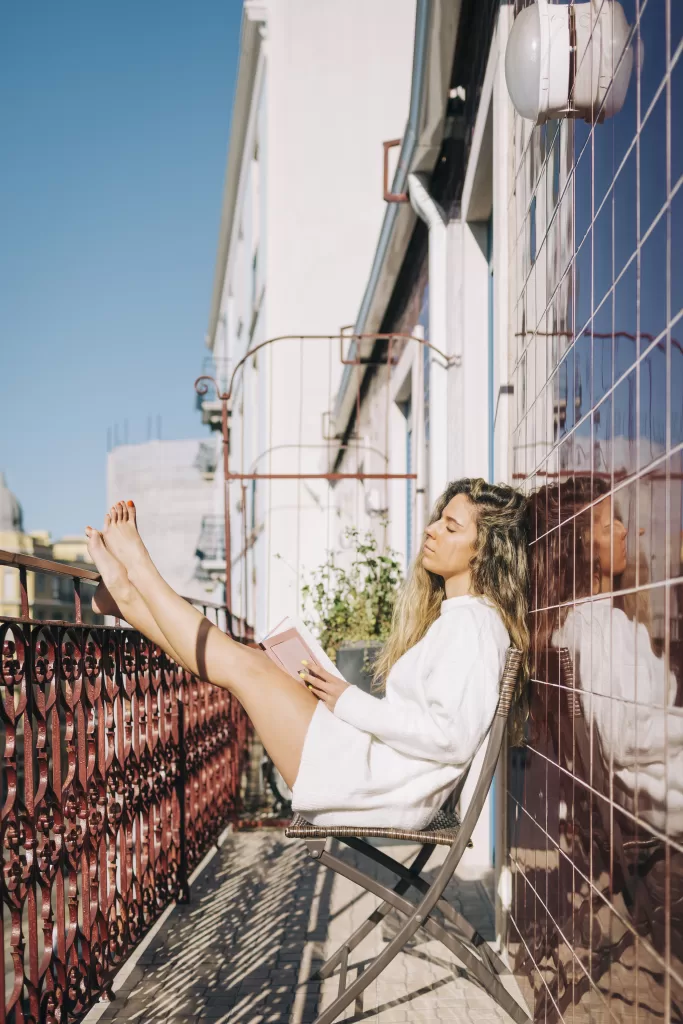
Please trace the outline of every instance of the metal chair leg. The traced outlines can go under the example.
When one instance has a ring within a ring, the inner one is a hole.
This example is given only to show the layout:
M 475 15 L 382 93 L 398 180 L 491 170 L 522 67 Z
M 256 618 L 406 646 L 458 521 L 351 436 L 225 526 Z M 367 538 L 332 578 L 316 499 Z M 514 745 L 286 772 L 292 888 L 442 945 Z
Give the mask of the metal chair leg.
M 342 955 L 340 963 L 339 983 L 338 992 L 338 996 L 342 996 L 346 988 L 346 983 L 348 963 L 348 956 L 350 951 L 346 947 L 342 947 Z
M 324 979 L 333 973 L 336 966 L 341 962 L 345 950 L 350 952 L 358 946 L 386 916 L 393 907 L 385 901 L 376 908 L 372 913 L 356 930 L 330 957 L 316 972 L 317 978 Z M 406 870 L 417 877 L 436 847 L 432 845 L 424 845 Z M 393 890 L 399 895 L 403 895 L 411 885 L 409 878 L 401 878 Z
M 492 972 L 496 974 L 508 974 L 507 967 L 476 929 L 443 898 L 438 901 L 437 906 L 447 919 L 461 934 L 486 960 Z M 413 870 L 414 864 L 409 868 L 383 852 L 354 837 L 347 837 L 342 841 L 351 848 L 368 856 L 377 863 L 398 875 L 407 885 L 401 889 L 401 896 L 411 885 L 424 895 L 429 891 L 430 884 Z
M 505 1010 L 517 1024 L 531 1024 L 531 1020 L 525 1011 L 510 994 L 502 983 L 485 962 L 477 957 L 468 947 L 455 936 L 448 932 L 429 918 L 423 925 L 424 930 L 432 937 L 440 941 L 463 962 L 469 973 L 475 977 L 480 984 L 501 1008 Z
M 512 1018 L 518 1024 L 530 1024 L 530 1019 L 484 962 L 459 939 L 427 916 L 426 921 L 420 912 L 420 908 L 380 883 L 330 854 L 323 853 L 321 863 L 388 902 L 408 918 L 392 940 L 359 977 L 334 1000 L 316 1019 L 315 1024 L 333 1024 L 337 1017 L 393 960 L 419 928 L 423 927 L 432 937 L 437 939 L 459 958 L 490 995 Z
M 365 989 L 379 976 L 398 954 L 420 926 L 421 918 L 417 910 L 394 938 L 371 964 L 327 1007 L 317 1017 L 314 1024 L 333 1024 L 341 1012 L 360 996 Z M 323 854 L 321 861 L 327 867 L 355 881 L 368 891 L 374 892 L 377 896 L 391 893 L 392 899 L 387 901 L 395 906 L 395 901 L 413 906 L 385 887 L 376 883 L 329 854 Z

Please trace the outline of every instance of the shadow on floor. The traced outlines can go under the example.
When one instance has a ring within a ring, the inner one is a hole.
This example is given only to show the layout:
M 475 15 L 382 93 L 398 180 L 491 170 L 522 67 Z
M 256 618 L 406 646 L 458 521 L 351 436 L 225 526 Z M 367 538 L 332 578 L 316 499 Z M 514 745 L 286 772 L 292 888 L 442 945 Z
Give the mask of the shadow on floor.
M 229 1020 L 231 1024 L 255 1024 L 260 1021 L 289 1021 L 295 1000 L 300 1002 L 304 1020 L 317 1005 L 319 985 L 297 986 L 305 942 L 324 942 L 332 880 L 325 879 L 316 894 L 316 874 L 302 847 L 285 840 L 279 833 L 255 833 L 229 838 L 193 886 L 191 904 L 176 907 L 100 1020 L 134 1021 L 138 1024 L 162 1020 L 169 1023 Z M 317 920 L 318 924 L 309 931 L 309 922 Z
M 353 886 L 337 911 L 332 913 L 333 873 L 318 868 L 309 858 L 302 844 L 288 840 L 279 832 L 253 832 L 230 836 L 192 888 L 192 903 L 176 907 L 100 1020 L 146 1024 L 163 1020 L 166 1024 L 222 1022 L 226 1024 L 307 1024 L 320 1013 L 320 982 L 307 980 L 322 960 L 329 926 L 356 902 Z M 493 915 L 483 881 L 459 880 L 449 888 L 450 899 L 488 938 L 492 937 Z M 382 1006 L 366 992 L 365 1006 L 349 1007 L 342 1018 L 347 1022 L 367 1020 L 389 1007 L 406 1005 L 421 994 L 421 984 L 402 985 Z M 424 937 L 419 932 L 405 954 L 436 963 L 431 952 L 423 949 Z M 378 937 L 388 942 L 398 923 L 398 916 L 386 918 Z M 442 964 L 451 980 L 459 971 L 448 962 L 445 949 Z M 376 875 L 389 882 L 390 876 L 377 866 Z M 345 849 L 345 853 L 355 862 L 359 856 Z M 361 970 L 364 965 L 361 950 L 358 962 Z

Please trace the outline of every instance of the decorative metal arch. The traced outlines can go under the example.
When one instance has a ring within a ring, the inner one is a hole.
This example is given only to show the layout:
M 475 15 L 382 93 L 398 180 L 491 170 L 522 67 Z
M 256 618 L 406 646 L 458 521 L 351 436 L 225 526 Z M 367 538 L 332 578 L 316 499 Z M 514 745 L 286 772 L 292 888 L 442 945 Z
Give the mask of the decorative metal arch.
M 261 342 L 249 349 L 236 364 L 231 374 L 226 391 L 222 391 L 214 377 L 203 373 L 195 380 L 194 389 L 199 396 L 207 395 L 211 384 L 215 389 L 217 398 L 221 403 L 221 424 L 224 480 L 225 545 L 226 561 L 225 601 L 230 607 L 232 598 L 231 567 L 231 536 L 229 494 L 230 481 L 261 480 L 292 480 L 313 479 L 333 481 L 350 480 L 408 480 L 417 478 L 417 473 L 342 473 L 338 472 L 316 473 L 234 473 L 230 469 L 229 432 L 229 408 L 237 375 L 251 357 L 264 348 L 282 341 L 318 341 L 339 342 L 341 364 L 355 366 L 380 365 L 393 366 L 392 351 L 395 341 L 415 342 L 431 350 L 442 359 L 446 368 L 454 364 L 454 360 L 434 345 L 420 336 L 401 332 L 379 333 L 350 333 L 343 327 L 338 334 L 305 334 L 276 336 Z M 388 341 L 387 360 L 375 361 L 362 358 L 347 359 L 344 354 L 344 342 Z

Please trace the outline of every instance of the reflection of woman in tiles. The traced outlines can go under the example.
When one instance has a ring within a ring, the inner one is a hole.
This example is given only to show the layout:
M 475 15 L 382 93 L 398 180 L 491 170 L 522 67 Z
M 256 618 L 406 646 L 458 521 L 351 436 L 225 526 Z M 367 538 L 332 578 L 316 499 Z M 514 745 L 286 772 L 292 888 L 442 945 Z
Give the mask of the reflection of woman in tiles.
M 626 528 L 613 504 L 606 483 L 581 476 L 562 484 L 541 489 L 531 501 L 532 648 L 537 658 L 548 648 L 569 648 L 584 717 L 574 723 L 574 730 L 585 728 L 582 765 L 580 754 L 570 769 L 626 812 L 589 821 L 573 820 L 572 829 L 586 832 L 591 853 L 585 868 L 606 898 L 596 898 L 591 887 L 582 892 L 582 910 L 596 930 L 585 958 L 593 970 L 595 958 L 608 956 L 614 981 L 617 962 L 626 970 L 624 996 L 631 1003 L 637 995 L 629 989 L 628 969 L 633 932 L 610 914 L 607 900 L 664 954 L 669 929 L 672 957 L 683 961 L 683 858 L 671 847 L 669 872 L 662 833 L 679 840 L 683 833 L 683 710 L 673 707 L 677 690 L 675 674 L 667 670 L 666 660 L 655 653 L 647 626 L 649 616 L 644 594 L 618 595 L 632 574 L 627 563 Z M 654 989 L 648 994 L 643 990 L 637 999 L 659 999 L 655 962 L 647 967 Z M 583 814 L 578 807 L 585 790 L 579 786 L 574 795 L 574 816 Z M 683 991 L 677 988 L 670 997 L 679 1009 L 683 1008 Z M 600 809 L 588 800 L 589 817 Z M 622 869 L 628 876 L 622 886 L 618 878 Z M 639 822 L 645 822 L 654 830 L 649 835 Z
M 536 608 L 552 610 L 534 613 L 535 649 L 544 650 L 549 637 L 552 647 L 567 647 L 571 652 L 577 685 L 581 687 L 584 714 L 596 724 L 605 767 L 614 771 L 615 800 L 660 831 L 683 836 L 683 713 L 672 707 L 677 693 L 676 677 L 653 649 L 643 602 L 636 609 L 634 600 L 610 595 L 623 586 L 627 572 L 627 530 L 601 480 L 580 477 L 558 486 L 543 488 L 534 499 L 536 522 L 531 535 L 540 538 L 547 534 L 547 545 L 540 541 L 532 546 L 532 569 L 537 581 Z

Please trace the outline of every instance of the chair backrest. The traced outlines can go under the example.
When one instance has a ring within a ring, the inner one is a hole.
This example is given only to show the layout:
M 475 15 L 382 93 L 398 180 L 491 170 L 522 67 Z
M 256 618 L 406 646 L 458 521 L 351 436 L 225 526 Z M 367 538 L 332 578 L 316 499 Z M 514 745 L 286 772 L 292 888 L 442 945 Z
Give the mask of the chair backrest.
M 499 759 L 509 719 L 523 658 L 522 652 L 511 646 L 507 651 L 505 665 L 501 681 L 497 710 L 486 741 L 486 750 L 477 782 L 471 799 L 461 825 L 460 833 L 466 833 L 469 842 L 490 789 Z
M 488 793 L 500 754 L 522 660 L 522 653 L 510 646 L 506 654 L 506 661 L 500 684 L 499 699 L 495 717 L 485 741 L 487 745 L 487 750 L 474 794 L 470 803 L 470 807 L 478 801 L 480 802 L 479 810 L 474 818 L 471 828 L 473 832 L 479 814 Z M 445 810 L 455 810 L 471 768 L 472 762 L 459 778 L 455 787 L 441 807 Z M 465 827 L 466 817 L 461 826 L 461 830 Z M 488 782 L 486 776 L 487 771 L 489 775 Z M 483 795 L 480 799 L 480 790 Z
M 475 789 L 456 837 L 429 891 L 420 904 L 420 912 L 429 913 L 438 900 L 443 889 L 454 872 L 471 837 L 489 791 L 500 755 L 524 654 L 511 646 L 507 652 L 500 688 L 497 710 L 486 741 L 486 749 L 480 773 Z

